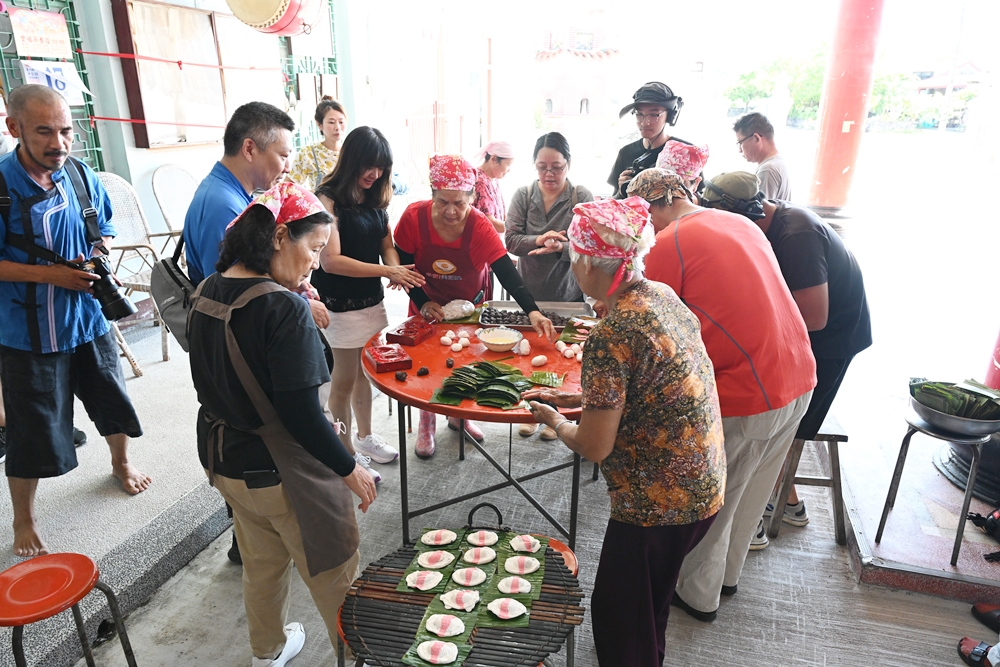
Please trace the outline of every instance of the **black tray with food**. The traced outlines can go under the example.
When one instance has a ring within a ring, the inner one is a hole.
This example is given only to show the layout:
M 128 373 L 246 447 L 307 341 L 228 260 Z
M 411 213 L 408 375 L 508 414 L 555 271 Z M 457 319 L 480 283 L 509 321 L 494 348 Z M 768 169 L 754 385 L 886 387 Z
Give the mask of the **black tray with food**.
M 532 330 L 528 316 L 515 301 L 486 301 L 479 315 L 479 323 L 483 326 L 496 326 L 501 325 L 521 330 Z M 537 305 L 541 313 L 552 320 L 555 329 L 563 329 L 573 317 L 596 317 L 593 309 L 587 302 L 553 302 L 539 301 Z

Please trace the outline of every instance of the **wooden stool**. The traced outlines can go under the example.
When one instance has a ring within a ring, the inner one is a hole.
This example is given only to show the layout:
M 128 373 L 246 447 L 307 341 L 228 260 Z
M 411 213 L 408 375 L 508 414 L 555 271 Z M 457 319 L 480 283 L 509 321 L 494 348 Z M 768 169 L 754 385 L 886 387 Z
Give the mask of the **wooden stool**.
M 783 473 L 776 498 L 772 502 L 773 510 L 768 527 L 768 536 L 773 539 L 778 535 L 786 502 L 793 484 L 828 487 L 833 489 L 833 504 L 836 542 L 840 545 L 846 545 L 846 532 L 844 508 L 843 504 L 838 444 L 849 440 L 847 434 L 833 415 L 828 413 L 819 432 L 811 442 L 825 442 L 828 448 L 831 472 L 831 477 L 811 476 L 796 476 L 797 470 L 805 440 L 794 439 L 787 455 Z
M 992 434 L 981 436 L 968 436 L 955 434 L 941 430 L 925 421 L 911 411 L 905 417 L 909 427 L 902 441 L 899 453 L 875 539 L 876 544 L 880 543 L 889 511 L 894 504 L 911 437 L 918 432 L 947 442 L 969 445 L 971 449 L 973 458 L 968 478 L 950 564 L 955 567 L 959 554 L 965 525 L 978 470 L 983 445 L 990 441 Z
M 95 562 L 85 555 L 73 553 L 55 553 L 41 556 L 22 562 L 0 573 L 0 626 L 13 628 L 12 646 L 16 667 L 27 667 L 22 644 L 24 626 L 53 616 L 71 607 L 86 661 L 89 667 L 95 667 L 91 647 L 87 637 L 78 603 L 96 587 L 104 593 L 107 599 L 129 667 L 137 667 L 115 595 L 112 590 L 99 580 L 99 571 Z

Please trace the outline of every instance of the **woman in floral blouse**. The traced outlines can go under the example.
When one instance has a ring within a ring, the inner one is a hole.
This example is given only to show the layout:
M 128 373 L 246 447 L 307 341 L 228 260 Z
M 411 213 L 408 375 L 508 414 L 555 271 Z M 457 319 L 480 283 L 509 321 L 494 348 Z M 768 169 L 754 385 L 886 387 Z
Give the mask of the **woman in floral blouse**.
M 505 230 L 506 208 L 505 202 L 497 181 L 507 175 L 512 165 L 514 157 L 513 148 L 507 142 L 495 141 L 489 143 L 481 149 L 473 160 L 473 164 L 481 163 L 476 172 L 477 179 L 474 188 L 474 197 L 471 205 L 484 214 L 490 221 L 499 234 L 503 234 Z
M 553 428 L 570 449 L 600 464 L 611 495 L 611 515 L 606 532 L 592 598 L 592 623 L 599 664 L 638 667 L 661 667 L 665 651 L 665 633 L 674 587 L 685 556 L 705 535 L 722 505 L 726 474 L 722 424 L 713 368 L 701 340 L 699 322 L 668 286 L 643 279 L 640 260 L 654 241 L 645 200 L 636 197 L 579 204 L 568 232 L 573 273 L 586 294 L 603 299 L 611 309 L 608 316 L 592 330 L 584 350 L 581 394 L 541 390 L 525 392 L 536 420 Z M 579 425 L 571 423 L 557 411 L 531 399 L 541 399 L 563 408 L 583 408 Z
M 347 134 L 347 116 L 342 104 L 325 95 L 317 106 L 314 119 L 323 134 L 323 141 L 304 147 L 297 153 L 287 179 L 293 181 L 313 192 L 318 188 L 324 177 L 332 173 L 337 162 L 343 141 Z

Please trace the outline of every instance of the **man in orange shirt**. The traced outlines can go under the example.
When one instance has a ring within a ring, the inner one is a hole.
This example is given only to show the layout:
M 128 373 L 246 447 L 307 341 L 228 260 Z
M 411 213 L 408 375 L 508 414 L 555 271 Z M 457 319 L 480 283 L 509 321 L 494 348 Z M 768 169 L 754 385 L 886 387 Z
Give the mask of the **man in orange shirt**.
M 703 342 L 713 363 L 722 412 L 728 475 L 724 504 L 707 536 L 685 558 L 672 603 L 700 621 L 714 621 L 722 594 L 733 595 L 753 536 L 816 382 L 816 370 L 806 326 L 785 283 L 768 240 L 760 229 L 741 215 L 697 206 L 691 193 L 677 174 L 660 169 L 648 169 L 639 174 L 628 187 L 628 194 L 642 197 L 650 203 L 650 215 L 658 240 L 646 260 L 647 278 L 668 284 L 701 322 Z

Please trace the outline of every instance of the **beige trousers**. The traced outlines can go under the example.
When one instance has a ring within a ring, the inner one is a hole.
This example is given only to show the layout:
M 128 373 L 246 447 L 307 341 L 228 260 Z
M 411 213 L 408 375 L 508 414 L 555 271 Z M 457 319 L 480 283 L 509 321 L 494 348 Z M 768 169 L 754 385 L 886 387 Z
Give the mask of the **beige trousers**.
M 215 475 L 215 486 L 233 509 L 234 527 L 243 562 L 243 589 L 251 647 L 255 657 L 271 660 L 279 655 L 286 641 L 284 630 L 289 603 L 291 567 L 294 563 L 326 625 L 332 646 L 337 646 L 337 616 L 346 594 L 357 575 L 360 556 L 358 551 L 343 565 L 313 577 L 309 576 L 298 522 L 283 484 L 261 489 L 248 489 L 244 481 Z
M 749 550 L 750 542 L 757 528 L 801 419 L 807 408 L 812 394 L 811 390 L 781 408 L 745 417 L 722 418 L 727 462 L 727 480 L 723 506 L 707 534 L 685 558 L 674 593 L 691 607 L 704 612 L 711 612 L 719 607 L 721 586 L 737 584 Z

